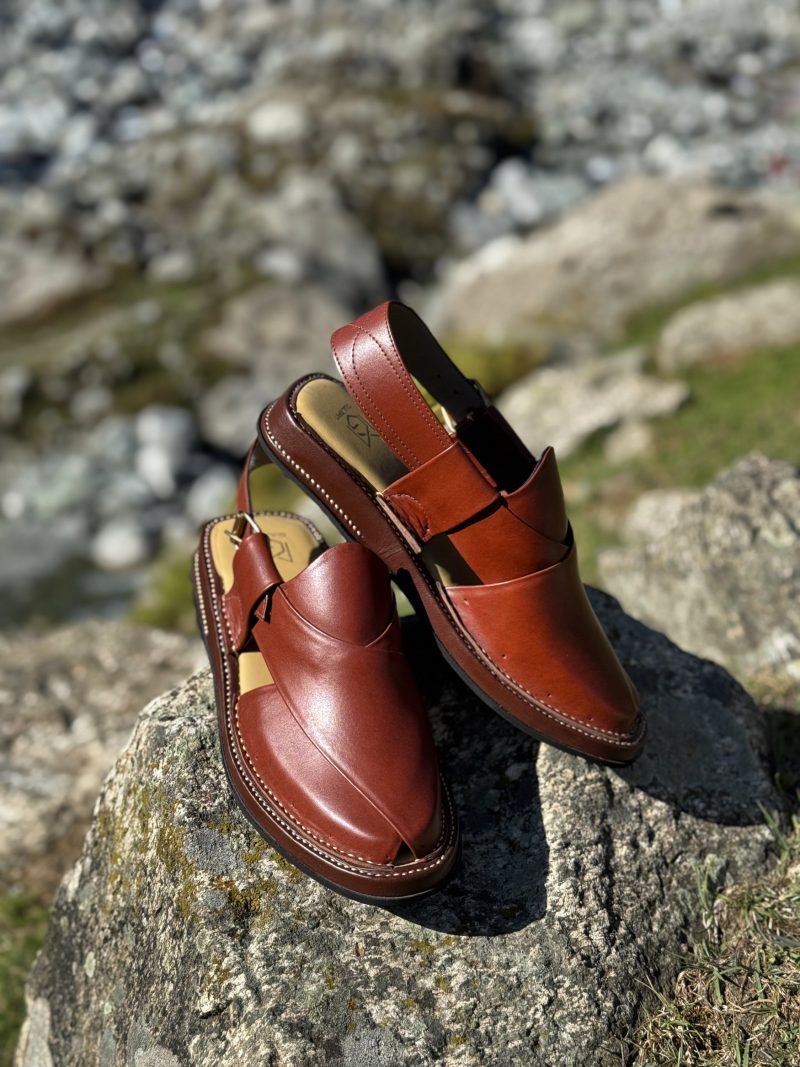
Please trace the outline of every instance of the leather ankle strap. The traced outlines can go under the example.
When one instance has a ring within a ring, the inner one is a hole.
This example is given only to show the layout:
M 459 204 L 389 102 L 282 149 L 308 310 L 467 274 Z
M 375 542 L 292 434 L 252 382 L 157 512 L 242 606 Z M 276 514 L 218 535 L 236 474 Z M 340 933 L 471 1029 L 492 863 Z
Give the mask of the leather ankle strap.
M 454 365 L 427 327 L 412 309 L 396 301 L 388 301 L 333 333 L 331 342 L 334 359 L 349 393 L 397 457 L 411 470 L 424 464 L 452 445 L 452 438 L 436 417 L 416 384 L 415 379 L 439 402 L 457 425 L 475 412 L 486 407 L 486 402 L 479 388 Z
M 254 511 L 250 480 L 254 471 L 270 462 L 269 456 L 263 451 L 257 436 L 247 453 L 241 472 L 237 490 L 237 510 L 242 513 L 250 514 Z

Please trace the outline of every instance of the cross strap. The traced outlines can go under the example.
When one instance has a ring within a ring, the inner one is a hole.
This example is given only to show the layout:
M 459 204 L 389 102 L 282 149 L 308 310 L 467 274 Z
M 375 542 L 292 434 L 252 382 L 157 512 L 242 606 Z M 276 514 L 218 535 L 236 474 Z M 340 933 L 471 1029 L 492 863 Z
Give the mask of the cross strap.
M 268 537 L 257 528 L 253 529 L 246 525 L 247 532 L 241 536 L 233 561 L 233 582 L 230 589 L 224 594 L 224 607 L 234 648 L 238 653 L 249 641 L 254 615 L 270 594 L 282 581 L 273 559 Z

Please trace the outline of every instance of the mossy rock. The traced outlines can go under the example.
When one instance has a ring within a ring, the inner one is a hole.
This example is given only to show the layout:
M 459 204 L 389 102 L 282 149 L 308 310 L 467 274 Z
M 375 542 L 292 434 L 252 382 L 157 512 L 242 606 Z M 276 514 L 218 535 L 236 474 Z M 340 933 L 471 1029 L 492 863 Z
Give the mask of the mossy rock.
M 583 1062 L 616 1067 L 619 1038 L 635 1026 L 647 1004 L 647 981 L 660 991 L 671 987 L 679 965 L 678 955 L 701 910 L 694 891 L 696 865 L 714 851 L 731 873 L 763 869 L 770 837 L 758 807 L 774 804 L 762 719 L 746 695 L 721 669 L 695 659 L 622 613 L 610 598 L 594 595 L 595 606 L 643 696 L 650 723 L 650 744 L 638 765 L 614 771 L 535 743 L 478 703 L 444 666 L 421 626 L 406 626 L 406 638 L 432 718 L 442 763 L 454 785 L 465 841 L 464 864 L 446 888 L 427 900 L 386 910 L 349 901 L 314 883 L 259 841 L 231 798 L 220 761 L 212 684 L 206 671 L 147 707 L 103 790 L 81 859 L 61 886 L 44 946 L 28 985 L 29 1014 L 21 1045 L 20 1067 L 40 1067 L 43 1048 L 55 1063 L 104 1063 L 118 1067 L 138 1057 L 151 1063 L 227 1067 L 281 1060 L 311 1067 L 497 1063 L 498 1048 L 509 1061 L 548 1066 Z

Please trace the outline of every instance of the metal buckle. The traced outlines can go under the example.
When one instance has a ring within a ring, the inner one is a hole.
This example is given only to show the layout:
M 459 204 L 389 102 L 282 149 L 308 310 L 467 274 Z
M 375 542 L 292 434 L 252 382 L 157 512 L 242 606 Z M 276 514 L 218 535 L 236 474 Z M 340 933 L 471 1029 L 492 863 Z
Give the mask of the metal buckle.
M 245 525 L 249 525 L 256 533 L 262 533 L 261 529 L 250 514 L 245 512 L 240 512 L 235 515 L 233 529 L 226 529 L 225 533 L 229 540 L 237 547 L 242 543 L 243 536 Z
M 463 419 L 457 422 L 445 407 L 441 405 L 444 426 L 448 433 L 453 437 L 457 435 L 459 425 L 469 420 L 476 409 L 471 409 Z M 485 408 L 490 406 L 491 402 L 480 382 L 474 379 L 469 379 L 470 383 L 475 389 Z
M 457 430 L 457 424 L 447 409 L 441 407 L 444 427 L 450 436 L 456 436 Z

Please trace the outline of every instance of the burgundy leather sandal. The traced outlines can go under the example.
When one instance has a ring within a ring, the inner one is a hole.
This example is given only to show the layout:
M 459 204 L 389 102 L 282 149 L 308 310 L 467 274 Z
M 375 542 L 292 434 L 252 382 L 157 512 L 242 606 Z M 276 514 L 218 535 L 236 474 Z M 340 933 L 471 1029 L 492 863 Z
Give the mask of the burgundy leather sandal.
M 291 862 L 331 888 L 364 902 L 383 903 L 423 895 L 440 885 L 455 865 L 459 846 L 458 826 L 449 790 L 439 774 L 431 730 L 401 646 L 400 628 L 386 567 L 370 550 L 347 542 L 327 548 L 315 528 L 303 518 L 286 512 L 253 512 L 250 499 L 251 453 L 240 487 L 239 514 L 216 519 L 203 526 L 194 564 L 194 585 L 198 616 L 214 675 L 223 761 L 235 798 L 258 831 Z
M 415 312 L 401 304 L 389 301 L 334 333 L 333 353 L 344 383 L 320 373 L 302 378 L 262 413 L 258 437 L 269 456 L 322 505 L 346 536 L 374 550 L 426 615 L 445 658 L 485 702 L 521 729 L 579 754 L 614 764 L 627 764 L 641 752 L 645 730 L 636 692 L 592 610 L 579 577 L 576 548 L 567 518 L 554 451 L 548 447 L 537 462 L 478 385 L 462 376 Z M 435 415 L 416 382 L 442 405 L 444 425 Z

